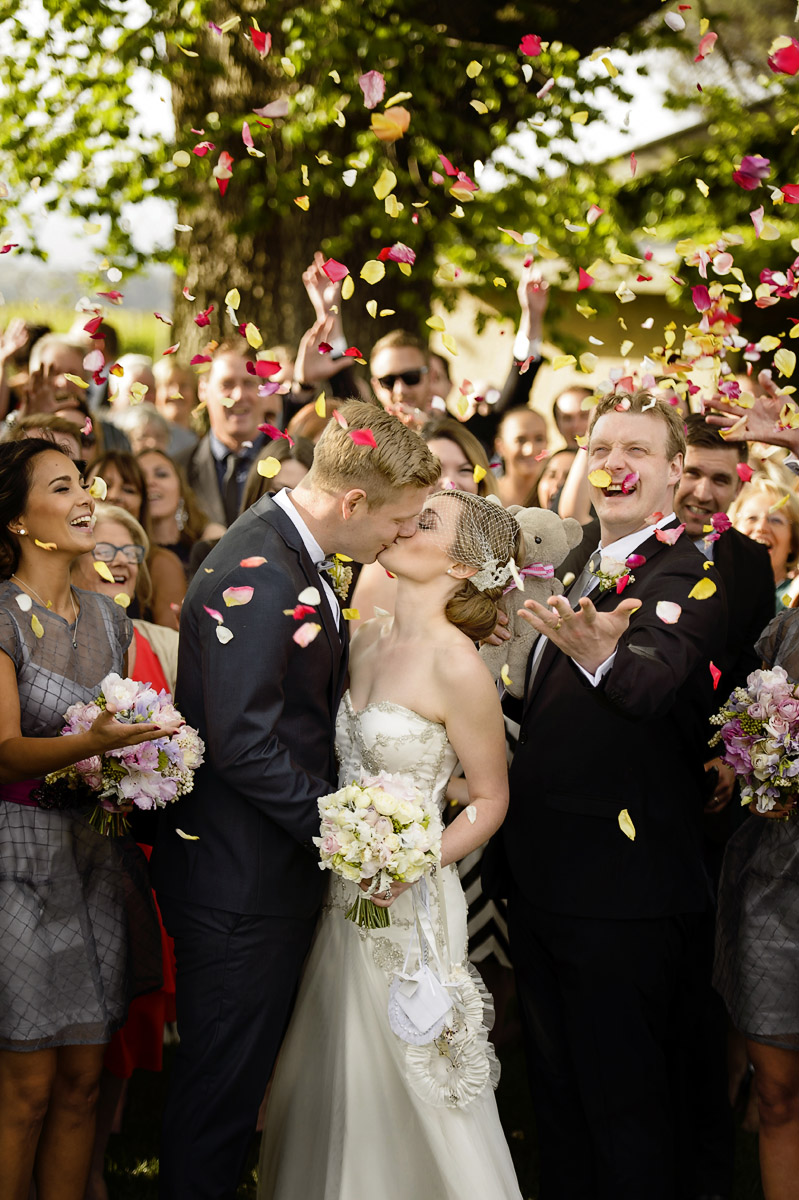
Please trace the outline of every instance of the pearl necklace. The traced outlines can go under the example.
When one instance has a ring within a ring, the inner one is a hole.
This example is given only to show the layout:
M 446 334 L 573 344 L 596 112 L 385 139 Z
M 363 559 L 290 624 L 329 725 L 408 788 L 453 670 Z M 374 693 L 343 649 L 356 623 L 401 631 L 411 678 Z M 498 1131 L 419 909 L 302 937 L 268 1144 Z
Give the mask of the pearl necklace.
M 44 601 L 38 593 L 29 583 L 22 581 L 20 577 L 13 572 L 11 578 L 16 579 L 19 584 L 32 593 L 42 606 L 48 611 L 52 611 L 52 602 L 48 603 Z M 76 605 L 72 588 L 70 585 L 70 598 L 73 610 L 74 618 L 74 629 L 72 641 L 73 649 L 77 649 L 77 643 L 78 625 L 80 613 Z

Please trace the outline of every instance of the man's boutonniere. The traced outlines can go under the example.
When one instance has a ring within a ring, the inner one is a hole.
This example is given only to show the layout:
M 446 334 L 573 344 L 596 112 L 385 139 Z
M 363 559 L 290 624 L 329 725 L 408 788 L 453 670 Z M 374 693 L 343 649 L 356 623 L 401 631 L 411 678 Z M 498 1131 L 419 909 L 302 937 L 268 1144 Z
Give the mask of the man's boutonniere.
M 334 557 L 332 564 L 328 570 L 328 574 L 335 592 L 342 602 L 347 599 L 353 578 L 353 570 L 349 564 L 352 560 L 343 555 L 337 553 Z
M 635 577 L 632 573 L 632 568 L 642 566 L 646 561 L 645 557 L 637 554 L 632 554 L 623 562 L 603 557 L 600 561 L 598 569 L 594 569 L 593 563 L 588 566 L 598 580 L 601 593 L 614 589 L 620 595 L 627 586 L 635 581 Z

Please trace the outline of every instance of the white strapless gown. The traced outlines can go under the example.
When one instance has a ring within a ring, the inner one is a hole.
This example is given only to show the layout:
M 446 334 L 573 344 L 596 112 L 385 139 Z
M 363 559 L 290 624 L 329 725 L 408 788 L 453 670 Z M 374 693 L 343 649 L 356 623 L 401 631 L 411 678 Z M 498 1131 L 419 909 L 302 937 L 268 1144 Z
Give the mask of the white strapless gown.
M 429 912 L 439 950 L 449 945 L 450 978 L 460 980 L 462 1023 L 455 1022 L 454 1055 L 444 1039 L 422 1046 L 410 1045 L 392 1033 L 388 1017 L 389 986 L 395 971 L 402 971 L 415 926 L 412 894 L 419 885 L 400 895 L 390 909 L 390 927 L 366 931 L 344 917 L 357 893 L 357 886 L 334 875 L 307 963 L 290 1025 L 280 1053 L 268 1102 L 259 1173 L 258 1200 L 374 1200 L 375 1195 L 400 1200 L 521 1200 L 511 1157 L 499 1120 L 493 1092 L 500 1071 L 486 1037 L 490 1017 L 490 997 L 467 971 L 466 904 L 454 866 L 438 871 L 429 888 Z M 377 702 L 356 713 L 347 692 L 339 712 L 336 731 L 340 787 L 360 778 L 361 772 L 402 774 L 443 807 L 446 785 L 456 760 L 443 726 L 391 702 Z

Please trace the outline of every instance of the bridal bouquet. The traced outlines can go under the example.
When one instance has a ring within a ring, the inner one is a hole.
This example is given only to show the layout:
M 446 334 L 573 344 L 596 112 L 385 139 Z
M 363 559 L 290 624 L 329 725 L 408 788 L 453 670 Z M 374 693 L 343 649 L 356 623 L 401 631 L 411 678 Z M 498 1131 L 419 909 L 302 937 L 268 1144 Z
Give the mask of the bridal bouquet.
M 184 725 L 172 735 L 113 750 L 86 759 L 47 775 L 36 796 L 42 807 L 77 807 L 84 801 L 91 806 L 90 821 L 93 827 L 105 835 L 118 835 L 128 831 L 127 815 L 134 806 L 144 810 L 162 807 L 192 790 L 195 770 L 203 761 L 204 743 L 194 728 Z M 72 704 L 65 713 L 66 726 L 61 731 L 64 736 L 89 731 L 99 714 L 110 705 L 115 711 L 116 720 L 128 724 L 146 723 L 173 724 L 181 719 L 168 693 L 112 673 L 102 680 L 99 693 L 93 702 Z
M 719 712 L 711 718 L 711 723 L 720 727 L 711 740 L 710 746 L 724 743 L 723 761 L 733 768 L 740 780 L 742 804 L 754 803 L 758 813 L 766 813 L 775 808 L 794 805 L 799 791 L 799 686 L 792 682 L 783 668 L 776 666 L 769 670 L 759 669 L 748 676 L 747 686 L 736 689 Z
M 401 776 L 384 773 L 352 784 L 320 798 L 318 803 L 321 820 L 320 836 L 313 839 L 320 852 L 320 869 L 328 869 L 353 882 L 372 881 L 368 892 L 361 892 L 347 913 L 347 918 L 366 928 L 383 928 L 391 924 L 388 909 L 377 906 L 368 897 L 376 891 L 384 891 L 391 882 L 414 882 L 440 861 L 442 825 L 439 813 L 408 780 Z

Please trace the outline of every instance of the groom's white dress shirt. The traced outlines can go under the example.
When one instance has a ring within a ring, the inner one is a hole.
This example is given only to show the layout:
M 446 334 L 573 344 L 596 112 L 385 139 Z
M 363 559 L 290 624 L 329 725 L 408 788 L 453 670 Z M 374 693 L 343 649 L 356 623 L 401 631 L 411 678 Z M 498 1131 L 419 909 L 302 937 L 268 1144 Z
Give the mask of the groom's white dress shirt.
M 290 492 L 289 488 L 283 488 L 273 496 L 274 502 L 289 518 L 299 533 L 305 547 L 316 568 L 325 560 L 326 556 L 324 551 L 309 529 L 290 497 Z M 320 584 L 336 624 L 336 628 L 340 628 L 341 610 L 338 601 L 331 585 L 326 575 L 320 572 L 319 577 Z

